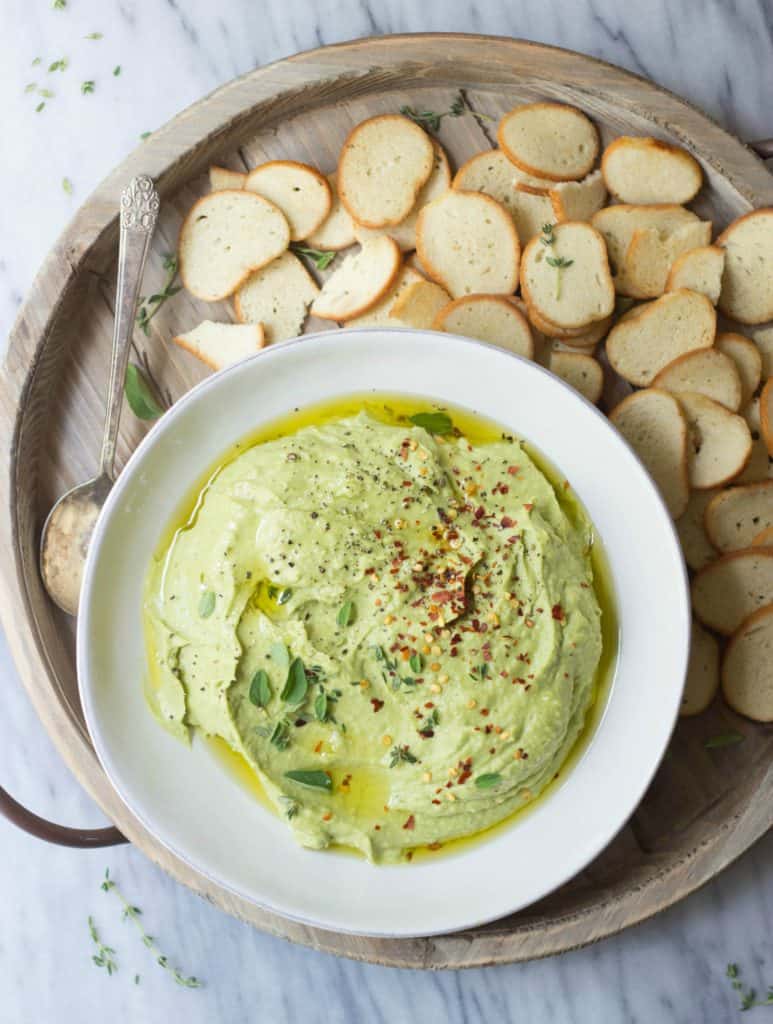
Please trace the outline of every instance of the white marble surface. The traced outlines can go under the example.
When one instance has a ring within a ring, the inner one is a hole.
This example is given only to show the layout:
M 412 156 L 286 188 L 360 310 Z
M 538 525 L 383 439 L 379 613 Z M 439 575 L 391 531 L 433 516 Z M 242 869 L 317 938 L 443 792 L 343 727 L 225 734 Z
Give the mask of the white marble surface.
M 769 836 L 716 881 L 672 911 L 598 946 L 541 963 L 434 975 L 355 964 L 290 946 L 236 923 L 171 881 L 133 849 L 82 853 L 41 845 L 0 820 L 0 1023 L 71 1022 L 96 1013 L 101 1019 L 158 1022 L 180 1014 L 189 1022 L 311 1022 L 418 1021 L 724 1022 L 737 1019 L 737 1001 L 723 975 L 728 961 L 737 960 L 758 989 L 773 981 L 773 836 Z M 773 2 L 766 0 L 493 0 L 217 0 L 68 0 L 65 10 L 52 10 L 50 0 L 1 0 L 0 27 L 5 43 L 0 71 L 3 128 L 0 161 L 0 335 L 5 336 L 29 283 L 58 232 L 101 177 L 151 130 L 219 84 L 256 66 L 301 49 L 363 35 L 403 31 L 456 30 L 519 35 L 589 52 L 637 71 L 680 93 L 747 138 L 773 135 Z M 0 780 L 38 811 L 68 823 L 97 824 L 101 817 L 65 769 L 29 705 L 4 644 L 0 646 L 4 701 L 0 724 Z M 144 912 L 147 927 L 185 970 L 206 979 L 205 989 L 181 990 L 154 963 L 99 884 L 106 865 Z M 91 964 L 86 918 L 92 912 L 106 942 L 116 948 L 119 970 L 111 978 Z M 23 91 L 31 81 L 56 93 L 37 114 L 40 97 Z M 48 64 L 66 56 L 67 71 L 47 73 Z M 82 96 L 80 84 L 94 79 L 95 92 Z M 74 186 L 70 196 L 60 184 L 66 176 Z

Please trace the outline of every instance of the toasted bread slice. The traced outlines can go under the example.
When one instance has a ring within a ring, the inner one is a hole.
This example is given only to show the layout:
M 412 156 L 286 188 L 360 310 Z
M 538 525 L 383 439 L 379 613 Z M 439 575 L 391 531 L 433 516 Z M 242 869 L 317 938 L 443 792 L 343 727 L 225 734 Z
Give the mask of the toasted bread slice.
M 762 359 L 759 351 L 754 342 L 740 334 L 732 332 L 717 333 L 715 347 L 733 360 L 737 369 L 741 383 L 742 391 L 740 408 L 745 408 L 751 400 L 760 383 L 762 367 Z
M 398 224 L 375 229 L 355 224 L 355 233 L 357 240 L 361 242 L 378 234 L 387 234 L 395 240 L 403 252 L 413 251 L 416 246 L 416 227 L 420 210 L 428 203 L 441 196 L 450 188 L 451 182 L 450 168 L 446 154 L 437 142 L 433 141 L 435 153 L 432 173 L 420 191 L 413 208 L 405 219 Z
M 306 164 L 287 160 L 277 160 L 262 164 L 250 171 L 244 185 L 245 190 L 257 193 L 270 201 L 283 212 L 290 226 L 291 240 L 296 241 L 305 239 L 316 231 L 329 215 L 332 207 L 332 192 L 327 178 L 314 168 Z
M 511 214 L 522 246 L 540 232 L 543 224 L 553 222 L 556 218 L 546 189 L 555 183 L 531 177 L 518 170 L 501 150 L 490 150 L 475 155 L 458 170 L 453 180 L 453 190 L 484 193 L 503 205 Z M 536 193 L 525 186 L 536 188 Z
M 548 192 L 556 219 L 559 223 L 567 221 L 582 221 L 589 222 L 594 214 L 604 206 L 607 198 L 607 190 L 600 170 L 596 170 L 580 181 L 556 183 Z
M 507 113 L 500 121 L 497 134 L 499 145 L 513 163 L 528 174 L 556 181 L 580 180 L 593 169 L 599 150 L 598 130 L 585 114 L 573 107 L 556 103 L 543 102 L 519 106 Z
M 773 458 L 773 377 L 767 379 L 760 396 L 760 414 L 762 438 L 766 445 L 769 455 Z
M 585 328 L 568 329 L 562 328 L 541 316 L 534 308 L 528 310 L 529 322 L 549 339 L 560 341 L 569 347 L 585 351 L 592 350 L 608 333 L 613 323 L 613 316 L 609 316 Z
M 265 344 L 264 330 L 261 324 L 248 324 L 216 323 L 205 319 L 197 328 L 172 338 L 174 343 L 192 354 L 211 368 L 216 371 L 257 353 Z
M 769 455 L 766 445 L 762 439 L 752 434 L 752 449 L 748 462 L 740 474 L 733 478 L 733 484 L 739 484 L 758 483 L 773 479 L 773 458 Z
M 342 148 L 338 168 L 338 187 L 341 200 L 356 223 L 373 228 L 396 225 L 406 218 L 414 206 L 420 191 L 431 175 L 435 161 L 435 150 L 427 134 L 406 116 L 393 114 L 375 116 L 362 122 L 351 131 Z
M 395 305 L 411 285 L 424 281 L 421 275 L 411 267 L 403 265 L 400 270 L 392 286 L 379 301 L 364 313 L 348 321 L 347 327 L 398 327 L 402 325 L 391 318 L 391 313 Z
M 690 717 L 701 713 L 710 705 L 719 687 L 720 671 L 719 647 L 716 639 L 697 622 L 692 622 L 690 654 L 685 685 L 679 712 L 681 717 Z
M 735 220 L 716 240 L 715 244 L 725 249 L 726 257 L 719 307 L 725 315 L 743 324 L 761 324 L 773 318 L 773 207 L 753 211 Z
M 754 613 L 740 625 L 732 637 L 725 651 L 722 664 L 722 689 L 725 700 L 734 711 L 758 722 L 773 722 L 773 602 Z
M 638 205 L 630 204 L 615 204 L 603 208 L 591 217 L 591 222 L 604 237 L 609 250 L 610 263 L 615 275 L 621 269 L 627 251 L 633 236 L 634 231 L 651 228 L 656 229 L 662 238 L 666 238 L 675 231 L 687 225 L 698 223 L 700 219 L 696 214 L 677 204 Z
M 654 386 L 676 393 L 687 391 L 700 393 L 718 402 L 734 413 L 741 407 L 742 389 L 740 376 L 732 359 L 715 348 L 707 348 L 685 353 L 678 357 L 661 370 L 656 376 L 653 382 Z
M 679 226 L 665 236 L 655 227 L 638 229 L 634 231 L 620 271 L 615 280 L 617 292 L 636 298 L 655 298 L 667 291 L 668 276 L 675 261 L 680 255 L 697 247 L 706 247 L 710 239 L 712 224 L 706 220 Z
M 606 249 L 602 236 L 588 224 L 583 222 L 566 222 L 555 226 L 551 232 L 532 239 L 524 251 L 521 272 L 521 290 L 528 307 L 533 308 L 539 316 L 561 328 L 577 329 L 587 327 L 611 315 L 614 309 L 614 288 L 609 268 Z
M 708 537 L 717 550 L 723 553 L 752 546 L 755 538 L 761 530 L 773 527 L 773 479 L 762 482 L 731 487 L 720 492 L 709 503 L 705 512 L 705 526 Z
M 601 399 L 604 381 L 602 368 L 598 361 L 589 355 L 576 352 L 552 351 L 548 366 L 551 371 L 569 384 L 593 404 L 597 404 Z
M 336 271 L 327 279 L 311 307 L 312 313 L 320 318 L 345 322 L 360 317 L 379 303 L 395 284 L 401 268 L 401 256 L 399 248 L 392 238 L 382 235 L 365 242 L 358 251 L 347 256 Z
M 706 533 L 704 522 L 705 509 L 714 496 L 720 493 L 718 489 L 710 489 L 691 492 L 686 510 L 676 523 L 676 528 L 687 565 L 692 569 L 697 571 L 716 559 L 717 553 Z
M 707 245 L 690 249 L 676 257 L 670 268 L 665 286 L 667 292 L 685 288 L 702 293 L 716 306 L 720 295 L 725 256 L 724 250 L 717 246 Z
M 335 174 L 328 174 L 327 179 L 331 191 L 332 201 L 330 211 L 327 216 L 317 229 L 308 236 L 306 240 L 308 246 L 323 251 L 339 251 L 353 245 L 356 241 L 354 224 L 348 212 L 342 204 L 338 193 Z
M 234 305 L 237 318 L 241 323 L 260 323 L 264 326 L 266 343 L 274 343 L 300 336 L 310 305 L 319 293 L 319 288 L 302 262 L 292 252 L 287 252 L 264 268 L 250 275 L 234 295 Z
M 773 546 L 773 525 L 763 530 L 753 538 L 752 546 L 757 547 L 769 547 Z
M 761 377 L 763 381 L 772 376 L 773 376 L 773 326 L 768 325 L 760 327 L 753 327 L 749 329 L 748 334 L 751 338 L 758 349 L 762 360 Z
M 773 547 L 754 547 L 728 553 L 699 571 L 692 583 L 693 610 L 703 624 L 725 636 L 730 636 L 747 617 L 773 601 Z
M 658 389 L 647 389 L 632 394 L 623 400 L 610 414 L 609 418 L 634 449 L 655 482 L 672 517 L 676 520 L 685 513 L 689 498 L 687 455 L 688 434 L 686 421 L 679 404 L 671 393 Z
M 503 206 L 487 195 L 473 192 L 451 190 L 425 206 L 420 212 L 417 227 L 417 249 L 422 264 L 432 278 L 456 298 L 475 293 L 496 294 L 513 294 L 518 284 L 520 245 L 512 218 Z
M 499 295 L 474 294 L 453 301 L 440 310 L 432 326 L 436 330 L 462 335 L 492 344 L 529 359 L 534 359 L 534 341 L 528 321 L 518 307 L 507 298 Z
M 239 190 L 244 188 L 247 176 L 245 172 L 236 171 L 220 166 L 214 165 L 209 167 L 209 178 L 211 191 L 229 190 Z
M 692 392 L 680 392 L 678 398 L 688 422 L 689 433 L 688 462 L 690 485 L 698 490 L 721 486 L 731 480 L 743 470 L 751 454 L 752 440 L 748 425 L 742 416 L 733 414 L 723 406 L 704 395 Z
M 709 349 L 713 344 L 716 328 L 716 314 L 714 308 L 705 296 L 686 290 L 670 293 L 627 314 L 611 330 L 606 341 L 607 356 L 614 370 L 631 383 L 640 386 L 647 386 L 652 383 L 659 372 L 680 355 L 699 349 Z
M 286 218 L 275 205 L 250 191 L 222 190 L 205 195 L 194 204 L 182 225 L 178 245 L 180 275 L 183 285 L 196 297 L 209 301 L 217 301 L 233 293 L 249 274 L 271 262 L 287 249 L 291 237 Z
M 421 278 L 412 281 L 402 292 L 391 307 L 389 314 L 390 321 L 394 321 L 394 325 L 426 330 L 432 329 L 437 315 L 451 300 L 450 296 L 439 284 Z
M 700 164 L 682 148 L 654 138 L 620 136 L 604 150 L 601 167 L 606 185 L 610 192 L 619 202 L 635 204 L 660 204 L 665 203 L 684 204 L 692 200 L 701 188 L 703 178 Z

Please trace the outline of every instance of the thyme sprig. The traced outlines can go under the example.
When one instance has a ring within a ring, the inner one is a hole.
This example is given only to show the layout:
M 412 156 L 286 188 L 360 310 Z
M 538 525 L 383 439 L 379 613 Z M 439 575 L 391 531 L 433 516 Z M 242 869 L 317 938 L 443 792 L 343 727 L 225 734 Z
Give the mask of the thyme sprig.
M 487 115 L 472 110 L 467 106 L 463 95 L 460 90 L 447 111 L 439 112 L 428 110 L 419 110 L 409 105 L 400 106 L 400 113 L 411 120 L 428 132 L 433 133 L 439 130 L 443 118 L 448 117 L 456 118 L 469 113 L 479 121 L 493 121 L 494 119 Z
M 168 253 L 163 256 L 163 267 L 167 272 L 167 278 L 161 290 L 147 297 L 141 297 L 136 320 L 137 325 L 148 337 L 150 322 L 167 300 L 182 290 L 182 286 L 175 284 L 178 272 L 178 260 L 176 254 Z
M 92 962 L 97 966 L 106 969 L 108 975 L 112 975 L 119 968 L 115 959 L 114 960 L 115 951 L 112 947 L 106 946 L 100 939 L 93 917 L 89 914 L 88 921 L 89 934 L 96 948 L 96 953 L 92 955 Z
M 300 243 L 291 243 L 290 247 L 292 251 L 298 255 L 307 256 L 318 270 L 323 271 L 330 265 L 337 255 L 336 251 L 328 250 L 322 250 L 306 246 Z
M 122 919 L 132 921 L 138 929 L 144 946 L 149 949 L 159 965 L 172 976 L 176 984 L 188 988 L 201 988 L 201 981 L 194 976 L 186 976 L 179 969 L 170 964 L 167 956 L 161 951 L 153 937 L 147 933 L 140 919 L 142 912 L 140 908 L 128 902 L 109 874 L 109 869 L 106 869 L 101 888 L 103 892 L 113 892 L 123 906 Z
M 773 986 L 769 986 L 765 997 L 758 999 L 756 990 L 752 987 L 747 988 L 741 980 L 741 971 L 737 963 L 728 963 L 726 970 L 726 975 L 731 981 L 732 988 L 737 992 L 741 1000 L 739 1010 L 744 1011 L 760 1006 L 773 1005 Z

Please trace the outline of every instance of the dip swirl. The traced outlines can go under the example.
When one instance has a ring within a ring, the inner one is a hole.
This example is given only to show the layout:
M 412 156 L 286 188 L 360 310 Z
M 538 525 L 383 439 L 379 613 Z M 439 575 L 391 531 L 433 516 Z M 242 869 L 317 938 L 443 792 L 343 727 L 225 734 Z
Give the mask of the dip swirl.
M 510 438 L 475 446 L 456 431 L 441 437 L 415 425 L 389 425 L 364 412 L 250 447 L 217 472 L 201 492 L 192 515 L 150 567 L 144 609 L 151 663 L 147 699 L 162 725 L 183 740 L 196 730 L 222 738 L 248 762 L 299 842 L 314 849 L 342 843 L 376 861 L 399 861 L 409 849 L 476 833 L 504 819 L 537 796 L 558 772 L 581 731 L 591 703 L 602 650 L 601 611 L 593 583 L 590 525 L 579 512 L 568 512 L 520 442 Z

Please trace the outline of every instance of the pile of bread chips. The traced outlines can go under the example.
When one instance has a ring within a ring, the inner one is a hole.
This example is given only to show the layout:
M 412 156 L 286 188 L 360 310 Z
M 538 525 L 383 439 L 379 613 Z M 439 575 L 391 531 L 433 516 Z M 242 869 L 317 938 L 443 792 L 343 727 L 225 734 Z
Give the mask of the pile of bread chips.
M 773 721 L 773 295 L 773 209 L 754 210 L 734 222 L 712 240 L 713 226 L 687 207 L 704 184 L 701 166 L 686 150 L 653 138 L 618 137 L 600 154 L 599 132 L 583 111 L 549 102 L 521 105 L 503 116 L 498 127 L 499 148 L 476 154 L 453 174 L 443 148 L 420 125 L 401 113 L 373 117 L 354 127 L 343 145 L 335 173 L 326 175 L 306 164 L 278 159 L 243 173 L 215 166 L 210 169 L 211 191 L 194 205 L 180 230 L 179 261 L 182 282 L 193 295 L 210 302 L 232 296 L 237 323 L 206 322 L 173 340 L 216 369 L 301 333 L 308 313 L 343 326 L 393 326 L 451 332 L 487 342 L 540 362 L 595 404 L 611 376 L 626 397 L 614 404 L 609 417 L 634 448 L 657 484 L 676 525 L 693 578 L 693 647 L 682 714 L 693 715 L 708 707 L 720 686 L 730 707 L 754 720 Z M 304 261 L 309 251 L 333 263 L 321 286 Z

